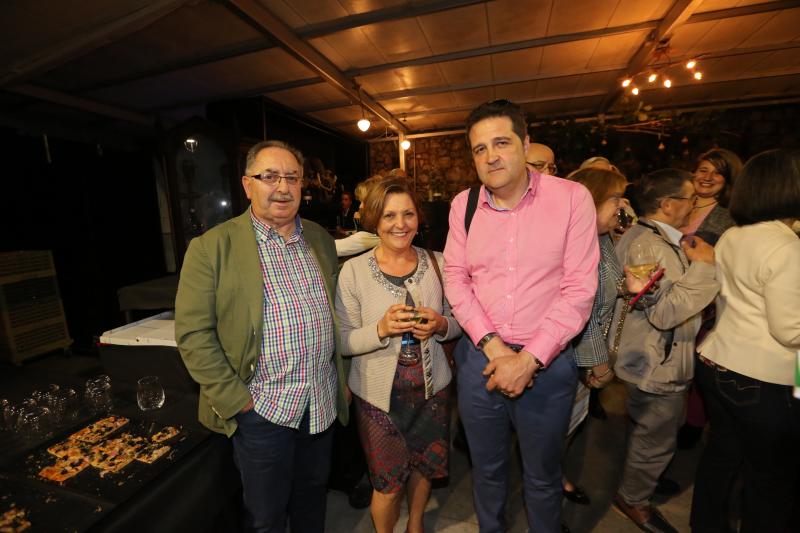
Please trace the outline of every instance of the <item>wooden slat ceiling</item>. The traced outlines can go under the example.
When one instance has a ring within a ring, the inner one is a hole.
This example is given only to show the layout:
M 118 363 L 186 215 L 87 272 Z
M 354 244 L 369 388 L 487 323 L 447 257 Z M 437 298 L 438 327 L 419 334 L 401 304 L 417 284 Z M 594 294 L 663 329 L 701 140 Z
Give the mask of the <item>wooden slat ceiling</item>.
M 51 110 L 58 105 L 116 119 L 177 118 L 209 102 L 260 95 L 348 134 L 366 139 L 384 133 L 386 127 L 410 133 L 459 128 L 473 106 L 498 97 L 518 101 L 537 119 L 622 113 L 639 99 L 662 109 L 797 100 L 800 95 L 800 0 L 252 0 L 92 0 L 68 4 L 42 0 L 10 0 L 0 5 L 0 91 L 0 113 Z M 676 64 L 663 72 L 674 80 L 671 90 L 637 79 L 641 92 L 637 98 L 624 94 L 619 84 L 637 65 L 642 73 L 665 67 L 668 61 Z M 365 135 L 355 128 L 362 112 L 361 99 L 374 125 Z M 697 82 L 681 64 L 696 57 L 704 78 Z

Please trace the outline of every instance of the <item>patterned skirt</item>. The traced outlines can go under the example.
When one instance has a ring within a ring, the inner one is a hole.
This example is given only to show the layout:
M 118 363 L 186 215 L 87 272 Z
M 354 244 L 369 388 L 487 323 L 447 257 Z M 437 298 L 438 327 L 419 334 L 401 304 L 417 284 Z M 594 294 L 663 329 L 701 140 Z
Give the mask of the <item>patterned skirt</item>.
M 429 399 L 425 400 L 423 364 L 409 367 L 397 365 L 391 395 L 390 413 L 386 413 L 368 402 L 354 395 L 357 421 L 360 437 L 367 461 L 373 488 L 382 493 L 395 493 L 405 486 L 412 469 L 417 469 L 427 480 L 448 476 L 449 428 L 449 408 L 450 386 L 445 388 Z

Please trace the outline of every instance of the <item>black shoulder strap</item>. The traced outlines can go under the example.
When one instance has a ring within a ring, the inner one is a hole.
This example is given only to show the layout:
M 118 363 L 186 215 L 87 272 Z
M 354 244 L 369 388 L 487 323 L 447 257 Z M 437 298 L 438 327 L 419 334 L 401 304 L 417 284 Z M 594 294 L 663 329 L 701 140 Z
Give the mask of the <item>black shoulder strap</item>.
M 465 213 L 465 230 L 468 235 L 470 226 L 476 210 L 478 203 L 480 190 L 481 186 L 477 185 L 470 188 L 469 193 L 468 200 Z

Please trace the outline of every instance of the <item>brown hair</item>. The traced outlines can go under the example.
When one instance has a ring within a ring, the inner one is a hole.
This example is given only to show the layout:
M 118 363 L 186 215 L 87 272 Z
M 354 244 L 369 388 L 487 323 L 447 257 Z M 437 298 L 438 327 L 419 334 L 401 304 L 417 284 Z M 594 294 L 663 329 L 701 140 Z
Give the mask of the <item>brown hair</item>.
M 376 182 L 370 189 L 365 202 L 365 207 L 362 216 L 362 224 L 366 230 L 375 233 L 377 228 L 378 222 L 383 213 L 387 200 L 388 196 L 392 194 L 407 194 L 411 199 L 417 214 L 418 221 L 421 223 L 422 219 L 422 213 L 419 207 L 419 204 L 414 193 L 410 188 L 406 179 L 394 177 L 389 177 Z
M 608 199 L 615 188 L 620 188 L 624 191 L 627 181 L 625 177 L 621 174 L 610 170 L 592 167 L 587 167 L 578 170 L 570 174 L 568 178 L 585 186 L 591 194 L 596 207 Z
M 716 170 L 720 174 L 724 177 L 725 181 L 717 199 L 720 205 L 724 207 L 728 207 L 735 182 L 742 169 L 743 165 L 741 159 L 734 152 L 724 149 L 718 148 L 714 148 L 700 155 L 698 159 L 698 166 L 704 161 L 708 161 Z

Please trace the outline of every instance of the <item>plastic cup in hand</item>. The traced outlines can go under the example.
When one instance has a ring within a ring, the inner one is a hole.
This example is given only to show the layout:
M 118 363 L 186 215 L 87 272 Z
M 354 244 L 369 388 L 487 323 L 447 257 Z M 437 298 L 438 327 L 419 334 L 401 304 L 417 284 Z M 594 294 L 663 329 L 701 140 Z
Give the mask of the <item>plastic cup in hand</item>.
M 636 277 L 646 281 L 658 266 L 652 249 L 649 245 L 644 243 L 634 242 L 629 247 L 627 255 L 627 266 L 629 271 Z
M 165 393 L 157 376 L 147 376 L 138 380 L 137 385 L 137 402 L 141 411 L 149 411 L 161 408 L 165 401 Z

